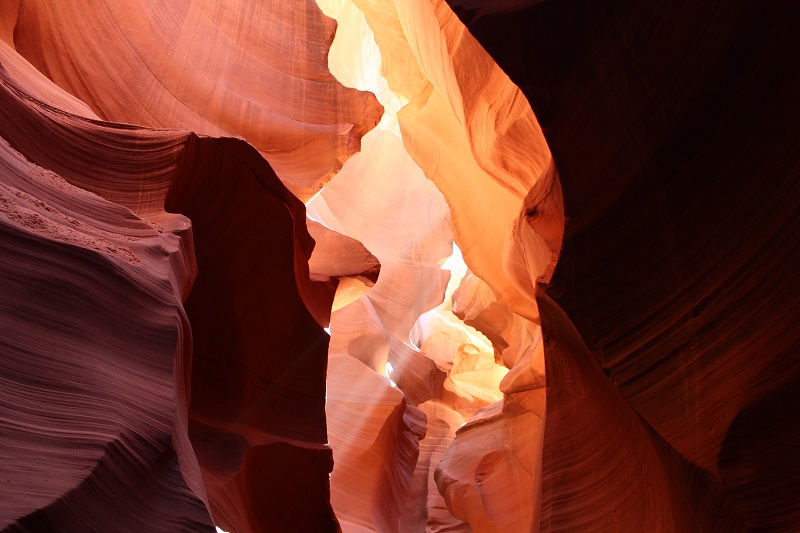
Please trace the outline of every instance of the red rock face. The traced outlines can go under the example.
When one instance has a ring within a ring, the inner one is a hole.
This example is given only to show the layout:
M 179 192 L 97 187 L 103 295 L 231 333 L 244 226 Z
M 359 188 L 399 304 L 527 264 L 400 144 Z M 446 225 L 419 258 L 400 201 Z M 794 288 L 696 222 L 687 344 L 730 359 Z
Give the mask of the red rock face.
M 449 2 L 481 43 L 525 93 L 540 120 L 560 173 L 567 218 L 564 245 L 548 294 L 564 309 L 616 390 L 634 411 L 681 455 L 721 485 L 745 524 L 754 530 L 791 531 L 800 527 L 800 516 L 791 496 L 800 486 L 797 464 L 798 435 L 796 421 L 798 380 L 798 245 L 791 228 L 798 215 L 797 144 L 800 123 L 796 98 L 798 53 L 792 27 L 798 13 L 787 4 L 767 10 L 743 1 L 710 8 L 689 1 L 662 6 L 633 2 L 583 4 L 578 2 L 494 4 L 453 0 Z M 548 367 L 548 390 L 557 391 Z M 606 510 L 606 504 L 598 501 L 593 510 Z M 728 530 L 714 521 L 711 529 Z
M 359 150 L 361 136 L 378 122 L 382 111 L 372 95 L 344 88 L 327 71 L 326 56 L 336 26 L 309 0 L 286 6 L 276 1 L 266 3 L 191 1 L 118 1 L 97 3 L 81 0 L 73 0 L 55 5 L 46 1 L 21 3 L 18 12 L 9 7 L 3 12 L 13 30 L 13 45 L 18 52 L 63 89 L 84 101 L 103 119 L 155 127 L 190 129 L 200 134 L 244 137 L 266 156 L 287 185 L 303 200 L 315 194 L 350 155 Z
M 798 287 L 800 251 L 794 229 L 800 211 L 797 13 L 782 5 L 617 2 L 437 0 L 329 0 L 289 2 L 7 0 L 0 2 L 0 523 L 2 531 L 199 531 L 262 532 L 797 531 L 800 482 Z
M 136 530 L 153 521 L 163 530 L 212 528 L 205 491 L 187 431 L 187 373 L 191 363 L 191 329 L 181 302 L 191 285 L 195 269 L 189 220 L 181 215 L 138 213 L 70 183 L 80 175 L 88 184 L 96 179 L 86 164 L 60 176 L 50 163 L 101 156 L 96 144 L 87 138 L 81 154 L 64 151 L 62 132 L 81 133 L 77 125 L 86 121 L 44 108 L 26 94 L 3 72 L 2 100 L 2 188 L 0 192 L 2 316 L 2 448 L 4 480 L 0 524 L 11 531 Z M 141 150 L 154 156 L 147 163 L 116 174 L 119 181 L 147 188 L 146 167 L 157 160 L 158 151 Z M 137 137 L 135 130 L 106 126 L 94 131 L 99 137 L 110 136 L 122 146 Z M 179 146 L 187 135 L 175 133 L 152 138 L 153 144 Z M 106 143 L 104 156 L 126 156 Z M 166 165 L 175 161 L 174 154 L 157 162 Z M 141 131 L 142 146 L 147 144 L 147 132 Z M 62 118 L 51 130 L 47 123 Z
M 327 443 L 324 408 L 327 335 L 322 328 L 328 321 L 337 280 L 311 282 L 308 261 L 314 244 L 307 231 L 303 204 L 287 190 L 258 152 L 241 140 L 202 138 L 188 132 L 151 130 L 88 120 L 45 106 L 4 71 L 2 135 L 4 139 L 4 245 L 8 250 L 3 279 L 10 296 L 4 308 L 3 336 L 10 349 L 3 375 L 7 378 L 4 447 L 10 464 L 2 524 L 16 530 L 133 530 L 155 527 L 165 531 L 210 529 L 213 523 L 243 531 L 337 529 L 329 501 L 330 452 Z M 246 271 L 261 263 L 265 266 L 255 278 Z M 359 274 L 358 269 L 340 269 L 330 275 Z M 125 511 L 128 504 L 148 512 Z M 286 478 L 278 492 L 275 478 Z M 31 401 L 11 401 L 22 394 Z M 58 293 L 47 299 L 48 286 Z
M 307 264 L 314 244 L 306 230 L 303 204 L 287 191 L 255 149 L 236 139 L 196 139 L 187 146 L 187 159 L 195 152 L 197 157 L 172 183 L 164 205 L 168 210 L 185 213 L 192 219 L 199 275 L 185 304 L 193 332 L 192 388 L 189 433 L 201 464 L 215 522 L 227 529 L 260 531 L 324 528 L 333 528 L 336 522 L 328 505 L 328 476 L 331 466 L 324 415 L 326 350 L 329 337 L 321 328 L 328 323 L 336 282 L 311 282 Z M 282 491 L 275 491 L 275 479 L 286 479 Z M 240 238 L 252 244 L 242 246 Z

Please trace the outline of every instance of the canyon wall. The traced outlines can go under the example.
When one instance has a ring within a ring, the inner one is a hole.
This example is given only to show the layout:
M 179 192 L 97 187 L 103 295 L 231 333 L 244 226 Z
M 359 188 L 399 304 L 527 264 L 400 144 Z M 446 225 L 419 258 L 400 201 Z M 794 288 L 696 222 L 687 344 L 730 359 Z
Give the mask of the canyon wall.
M 695 2 L 426 0 L 178 1 L 0 0 L 0 400 L 0 531 L 198 531 L 263 532 L 796 531 L 800 526 L 796 496 L 800 491 L 799 243 L 796 228 L 800 207 L 800 44 L 794 36 L 800 12 L 786 1 L 764 6 L 741 0 L 713 6 Z

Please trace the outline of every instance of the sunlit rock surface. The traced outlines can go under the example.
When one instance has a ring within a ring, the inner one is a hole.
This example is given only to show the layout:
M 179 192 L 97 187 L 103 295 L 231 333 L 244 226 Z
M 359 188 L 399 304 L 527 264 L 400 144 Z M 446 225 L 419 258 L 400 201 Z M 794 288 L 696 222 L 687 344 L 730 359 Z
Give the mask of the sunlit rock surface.
M 633 1 L 339 0 L 264 2 L 193 0 L 0 0 L 0 416 L 0 529 L 11 531 L 197 531 L 264 532 L 797 531 L 800 484 L 798 289 L 800 250 L 794 226 L 800 212 L 797 12 L 786 2 L 762 6 L 738 0 L 714 6 L 683 0 L 668 5 Z
M 447 205 L 441 195 L 403 149 L 402 139 L 390 131 L 377 129 L 364 137 L 363 151 L 347 162 L 336 178 L 308 206 L 309 215 L 330 228 L 360 241 L 377 257 L 381 264 L 381 274 L 374 288 L 364 295 L 376 312 L 388 335 L 407 340 L 409 332 L 420 314 L 441 303 L 448 276 L 438 265 L 452 252 L 452 242 Z M 332 319 L 332 331 L 339 329 L 340 323 L 335 312 Z M 344 339 L 334 333 L 332 341 L 337 347 Z M 383 371 L 383 362 L 376 370 Z
M 502 267 L 503 244 L 510 232 L 510 222 L 518 216 L 521 201 L 549 164 L 550 156 L 536 119 L 523 96 L 462 26 L 443 2 L 369 1 L 354 0 L 354 4 L 364 12 L 366 21 L 374 32 L 383 60 L 381 68 L 390 88 L 410 103 L 397 113 L 407 151 L 442 192 L 450 207 L 455 239 L 471 269 L 489 283 L 503 302 L 525 317 L 535 317 L 535 301 L 514 286 Z M 468 216 L 475 212 L 492 213 L 491 217 Z
M 425 435 L 425 417 L 421 411 L 408 403 L 400 390 L 386 378 L 378 375 L 361 362 L 347 355 L 336 355 L 329 358 L 327 404 L 330 444 L 334 451 L 335 464 L 331 479 L 332 492 L 331 501 L 344 531 L 396 531 L 411 483 L 411 477 L 417 462 L 419 441 Z
M 336 27 L 311 0 L 288 3 L 276 1 L 254 3 L 240 0 L 234 2 L 138 0 L 109 1 L 71 0 L 57 3 L 25 0 L 3 2 L 1 14 L 6 25 L 12 29 L 5 42 L 66 91 L 87 103 L 102 119 L 157 127 L 190 129 L 200 134 L 244 137 L 264 155 L 287 186 L 302 199 L 308 199 L 322 187 L 348 157 L 359 150 L 360 138 L 380 120 L 382 109 L 373 95 L 344 88 L 327 72 L 327 51 Z
M 522 334 L 510 341 L 520 353 L 515 376 L 539 373 L 511 393 L 544 386 L 542 351 L 531 340 L 537 333 L 533 280 L 549 272 L 560 247 L 560 189 L 535 117 L 516 89 L 441 3 L 419 3 L 413 7 L 404 3 L 335 1 L 319 3 L 349 31 L 333 42 L 330 61 L 332 71 L 344 84 L 374 91 L 387 112 L 377 129 L 364 138 L 363 152 L 348 162 L 338 177 L 309 205 L 312 216 L 363 242 L 382 260 L 381 280 L 360 305 L 339 311 L 333 315 L 331 353 L 349 353 L 381 372 L 388 359 L 387 373 L 413 402 L 436 400 L 466 420 L 482 408 L 503 400 L 501 383 L 510 371 L 483 332 L 467 326 L 451 310 L 450 300 L 464 272 L 451 279 L 448 289 L 438 288 L 438 302 L 445 302 L 433 309 L 434 299 L 416 312 L 400 302 L 423 295 L 414 287 L 423 280 L 429 288 L 436 273 L 419 272 L 413 285 L 408 277 L 393 279 L 391 263 L 400 259 L 406 266 L 425 260 L 420 251 L 401 256 L 408 247 L 399 231 L 413 227 L 414 243 L 432 238 L 433 226 L 422 233 L 424 216 L 417 215 L 411 226 L 402 223 L 379 232 L 380 224 L 407 213 L 433 213 L 430 207 L 425 210 L 421 191 L 413 201 L 407 194 L 390 193 L 404 175 L 388 178 L 398 165 L 385 165 L 387 149 L 372 149 L 369 139 L 381 132 L 388 141 L 391 133 L 400 133 L 407 152 L 392 157 L 414 160 L 404 164 L 414 174 L 424 174 L 442 194 L 448 205 L 453 236 L 471 270 L 479 272 L 501 300 L 497 308 L 529 325 Z M 425 509 L 428 501 L 433 515 L 438 495 L 428 494 L 429 484 L 418 483 L 408 509 Z M 525 496 L 518 517 L 502 524 L 531 522 L 537 501 Z M 547 238 L 521 234 L 538 215 Z M 507 492 L 495 490 L 485 494 L 490 506 L 501 508 Z M 522 472 L 521 462 L 511 462 L 509 469 L 533 485 L 532 471 Z M 366 210 L 352 200 L 373 183 Z M 480 90 L 467 79 L 473 66 L 484 79 Z M 448 421 L 436 418 L 442 410 L 428 412 L 428 426 L 439 427 Z M 415 317 L 428 309 L 409 332 L 411 322 L 397 323 L 397 316 Z M 479 440 L 469 443 L 478 462 L 485 456 Z M 437 527 L 461 523 L 451 515 L 429 525 Z M 466 492 L 460 490 L 448 504 L 452 511 Z M 392 287 L 392 300 L 381 299 L 381 287 Z M 355 68 L 345 69 L 345 54 L 356 57 Z M 368 70 L 380 56 L 380 78 Z M 368 218 L 353 212 L 381 212 L 381 216 Z M 462 483 L 475 486 L 479 479 L 466 476 Z M 425 524 L 425 514 L 417 514 L 416 525 Z M 491 217 L 469 217 L 469 213 L 491 213 Z M 397 98 L 405 105 L 395 114 Z M 502 334 L 487 328 L 499 341 Z M 386 94 L 387 87 L 394 92 L 394 100 Z M 400 213 L 401 200 L 408 206 Z M 352 184 L 340 181 L 346 175 Z M 505 440 L 500 446 L 515 446 Z
M 352 303 L 374 286 L 380 272 L 380 262 L 360 242 L 335 232 L 324 226 L 312 220 L 307 220 L 307 226 L 310 234 L 315 242 L 315 247 L 309 262 L 310 278 L 315 281 L 330 281 L 335 278 L 338 282 L 335 299 L 332 310 L 335 311 Z
M 559 169 L 567 219 L 563 250 L 547 292 L 565 311 L 611 383 L 633 410 L 681 455 L 720 483 L 747 527 L 761 531 L 795 531 L 800 525 L 795 496 L 800 488 L 797 415 L 800 368 L 798 364 L 798 242 L 794 229 L 800 208 L 798 192 L 800 114 L 797 101 L 799 52 L 794 29 L 799 13 L 789 2 L 763 9 L 754 3 L 734 1 L 712 7 L 686 1 L 666 5 L 644 2 L 483 2 L 451 0 L 450 4 L 481 43 L 524 92 L 541 123 Z M 558 393 L 548 365 L 548 425 L 551 392 Z M 592 509 L 605 510 L 608 502 L 597 502 Z M 695 491 L 698 485 L 690 481 L 683 491 Z M 723 521 L 710 529 L 728 530 Z

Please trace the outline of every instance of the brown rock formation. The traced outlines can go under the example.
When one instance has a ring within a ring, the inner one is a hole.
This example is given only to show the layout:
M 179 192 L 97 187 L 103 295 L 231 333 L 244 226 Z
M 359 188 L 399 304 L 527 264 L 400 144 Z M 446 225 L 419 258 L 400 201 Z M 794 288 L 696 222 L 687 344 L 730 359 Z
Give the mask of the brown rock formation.
M 793 226 L 800 213 L 797 9 L 787 2 L 764 5 L 738 0 L 717 5 L 679 0 L 668 5 L 627 0 L 318 0 L 249 2 L 245 0 L 0 0 L 0 528 L 4 531 L 199 531 L 264 532 L 795 531 L 800 529 L 798 309 L 800 250 Z
M 187 160 L 196 149 L 193 164 L 172 181 L 165 207 L 186 214 L 192 219 L 199 276 L 185 304 L 193 329 L 192 397 L 189 432 L 201 465 L 215 521 L 225 529 L 252 531 L 307 531 L 333 528 L 336 521 L 329 508 L 328 477 L 332 464 L 327 439 L 324 409 L 326 359 L 328 336 L 322 329 L 328 323 L 336 282 L 311 282 L 307 263 L 314 244 L 306 230 L 304 207 L 280 182 L 262 157 L 251 147 L 236 139 L 201 139 L 187 146 Z M 286 479 L 278 491 L 273 480 Z
M 542 464 L 540 529 L 568 531 L 741 531 L 745 529 L 718 481 L 709 473 L 690 463 L 672 448 L 636 414 L 598 366 L 567 317 L 545 294 L 539 296 L 547 366 L 547 405 Z
M 797 354 L 798 246 L 791 227 L 798 216 L 797 154 L 800 114 L 797 101 L 799 52 L 793 29 L 799 14 L 787 1 L 765 8 L 746 1 L 709 6 L 683 1 L 668 6 L 637 2 L 541 2 L 492 3 L 451 0 L 451 5 L 489 52 L 526 94 L 541 123 L 559 169 L 568 221 L 562 254 L 548 292 L 562 306 L 624 400 L 678 452 L 721 484 L 750 529 L 762 531 L 794 531 L 800 526 L 794 495 L 800 488 L 796 398 L 800 377 Z M 726 528 L 712 522 L 712 531 Z M 556 389 L 548 374 L 548 389 Z
M 143 530 L 212 530 L 201 474 L 187 434 L 187 379 L 192 357 L 190 326 L 181 303 L 191 285 L 195 270 L 188 220 L 184 216 L 139 214 L 70 183 L 79 173 L 92 180 L 90 165 L 85 165 L 67 175 L 58 175 L 50 163 L 70 159 L 62 148 L 58 119 L 68 117 L 44 107 L 23 93 L 3 70 L 0 91 L 0 177 L 0 283 L 3 296 L 0 310 L 2 398 L 0 402 L 2 474 L 0 526 L 9 531 Z M 121 142 L 137 137 L 124 127 L 115 138 Z M 147 139 L 143 131 L 140 152 L 156 156 L 159 151 L 146 149 Z M 161 137 L 160 141 L 178 140 L 175 134 Z M 92 145 L 88 141 L 81 147 L 91 153 Z M 48 120 L 55 120 L 55 127 L 48 129 Z M 46 149 L 49 157 L 38 157 Z
M 3 373 L 21 387 L 26 382 L 42 407 L 24 402 L 8 404 L 3 424 L 18 427 L 38 409 L 43 420 L 37 432 L 57 434 L 65 417 L 77 417 L 83 404 L 94 405 L 97 413 L 75 430 L 77 443 L 24 445 L 37 439 L 33 429 L 4 432 L 12 482 L 5 489 L 3 523 L 22 530 L 142 530 L 152 518 L 164 531 L 193 530 L 213 522 L 247 531 L 334 530 L 337 526 L 329 505 L 328 475 L 332 467 L 325 426 L 324 400 L 327 339 L 325 332 L 336 282 L 311 282 L 307 265 L 313 243 L 306 229 L 304 207 L 280 182 L 260 154 L 241 140 L 202 138 L 186 132 L 156 131 L 88 120 L 50 108 L 27 94 L 4 72 L 0 135 L 20 152 L 5 144 L 3 176 L 7 233 L 3 242 L 13 255 L 35 261 L 38 255 L 73 256 L 64 246 L 78 249 L 75 266 L 64 259 L 36 272 L 22 262 L 6 264 L 4 280 L 14 296 L 4 314 L 4 340 L 13 352 Z M 29 446 L 38 461 L 64 463 L 76 446 L 96 451 L 76 454 L 74 462 L 53 470 L 53 482 L 42 474 L 32 479 L 40 485 L 20 487 L 29 469 L 23 451 Z M 75 365 L 76 385 L 35 393 L 53 369 Z M 40 312 L 50 320 L 36 319 L 36 299 L 24 295 L 42 284 L 39 278 L 67 293 L 64 297 L 46 300 Z M 40 355 L 55 358 L 49 365 L 26 367 L 25 362 Z M 274 476 L 286 475 L 290 468 L 293 482 L 275 491 Z M 152 392 L 138 401 L 135 390 L 152 381 Z M 185 307 L 192 327 L 191 338 L 181 302 L 192 288 Z M 168 214 L 165 209 L 182 211 L 192 216 L 192 227 L 185 216 Z M 133 513 L 122 510 L 131 502 L 142 501 Z M 250 275 L 255 264 L 263 267 L 259 276 Z M 197 280 L 191 242 L 197 250 Z M 97 381 L 104 374 L 120 382 Z M 92 496 L 101 490 L 110 502 Z M 120 525 L 119 517 L 127 513 L 131 517 Z M 293 504 L 304 510 L 287 513 Z M 10 385 L 7 395 L 20 394 Z M 191 388 L 191 411 L 186 413 Z
M 308 199 L 322 187 L 348 157 L 359 150 L 361 136 L 377 123 L 383 111 L 372 95 L 344 88 L 327 71 L 326 57 L 336 26 L 309 0 L 288 4 L 277 1 L 256 4 L 240 2 L 134 0 L 93 2 L 88 0 L 71 0 L 57 3 L 27 0 L 16 5 L 6 2 L 1 13 L 10 31 L 5 41 L 60 87 L 88 104 L 102 119 L 162 128 L 190 129 L 204 135 L 244 137 L 266 157 L 287 186 L 302 199 Z

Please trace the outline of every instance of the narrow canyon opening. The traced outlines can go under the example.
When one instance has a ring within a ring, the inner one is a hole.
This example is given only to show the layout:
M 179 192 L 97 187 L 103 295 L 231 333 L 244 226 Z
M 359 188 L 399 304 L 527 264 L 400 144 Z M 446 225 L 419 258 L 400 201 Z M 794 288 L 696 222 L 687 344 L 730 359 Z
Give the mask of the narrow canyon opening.
M 544 408 L 544 366 L 541 334 L 532 287 L 556 259 L 563 217 L 557 197 L 549 207 L 550 243 L 530 228 L 526 198 L 538 182 L 548 180 L 549 153 L 533 113 L 518 90 L 443 3 L 426 5 L 399 1 L 316 0 L 323 12 L 338 22 L 328 58 L 329 70 L 344 86 L 374 93 L 385 111 L 379 123 L 361 139 L 361 148 L 307 205 L 309 218 L 360 242 L 381 261 L 381 274 L 375 286 L 331 315 L 327 404 L 328 433 L 335 461 L 330 484 L 332 506 L 344 531 L 520 531 L 533 522 L 537 512 Z
M 137 532 L 359 533 L 588 531 L 727 532 L 800 530 L 800 423 L 800 328 L 800 252 L 794 230 L 800 215 L 800 114 L 796 13 L 785 3 L 597 0 L 58 0 L 0 0 L 0 530 L 9 533 Z

